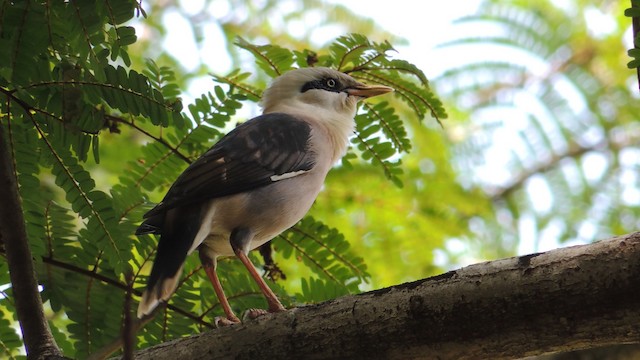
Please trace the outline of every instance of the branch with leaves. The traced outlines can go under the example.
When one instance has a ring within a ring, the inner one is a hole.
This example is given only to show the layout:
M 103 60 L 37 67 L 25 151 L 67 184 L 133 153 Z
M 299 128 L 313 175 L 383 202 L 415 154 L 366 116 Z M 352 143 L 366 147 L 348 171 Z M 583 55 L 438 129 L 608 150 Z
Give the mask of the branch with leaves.
M 625 10 L 625 16 L 632 18 L 632 26 L 633 40 L 634 48 L 628 51 L 628 55 L 634 59 L 627 64 L 630 69 L 636 68 L 638 80 L 638 87 L 640 91 L 640 1 L 636 0 L 631 0 L 631 7 Z

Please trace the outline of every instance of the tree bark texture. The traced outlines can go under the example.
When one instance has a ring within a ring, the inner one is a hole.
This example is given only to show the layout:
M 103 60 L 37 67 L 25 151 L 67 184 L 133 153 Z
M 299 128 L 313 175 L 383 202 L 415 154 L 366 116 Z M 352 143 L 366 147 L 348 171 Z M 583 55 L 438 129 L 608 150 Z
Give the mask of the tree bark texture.
M 640 342 L 640 232 L 587 245 L 570 247 L 542 253 L 510 258 L 477 264 L 430 278 L 357 295 L 343 297 L 320 304 L 300 307 L 282 313 L 272 314 L 248 322 L 219 329 L 166 343 L 141 351 L 136 355 L 138 359 L 227 359 L 272 359 L 276 358 L 299 359 L 377 358 L 400 359 L 509 359 L 617 344 Z
M 4 132 L 4 125 L 0 124 L 0 200 L 0 241 L 5 247 L 10 274 L 13 297 L 19 322 L 21 327 L 24 343 L 29 359 L 60 358 L 61 354 L 50 331 L 45 317 L 34 269 L 32 257 L 28 242 L 15 174 Z
M 618 344 L 607 346 L 573 351 L 553 354 L 528 357 L 519 360 L 635 360 L 640 359 L 640 344 Z

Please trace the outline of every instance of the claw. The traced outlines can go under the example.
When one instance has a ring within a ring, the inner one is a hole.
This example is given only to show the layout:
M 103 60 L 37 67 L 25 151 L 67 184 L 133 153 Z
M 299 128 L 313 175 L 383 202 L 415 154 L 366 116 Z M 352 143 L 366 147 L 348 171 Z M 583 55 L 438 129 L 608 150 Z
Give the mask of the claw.
M 256 319 L 257 318 L 266 314 L 269 313 L 267 310 L 261 309 L 252 308 L 245 311 L 242 317 L 243 321 Z
M 217 328 L 234 325 L 235 324 L 240 323 L 240 320 L 236 318 L 234 319 L 229 319 L 225 317 L 217 316 L 219 317 L 215 317 L 214 322 Z

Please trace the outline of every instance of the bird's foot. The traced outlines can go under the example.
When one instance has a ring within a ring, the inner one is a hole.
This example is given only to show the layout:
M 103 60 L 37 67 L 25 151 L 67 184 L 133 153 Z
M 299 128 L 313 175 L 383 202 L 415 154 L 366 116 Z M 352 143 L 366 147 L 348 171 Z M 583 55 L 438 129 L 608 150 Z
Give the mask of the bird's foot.
M 279 307 L 274 307 L 267 310 L 263 309 L 251 308 L 245 311 L 242 318 L 244 323 L 245 320 L 252 320 L 262 316 L 269 313 L 273 313 L 285 311 L 287 310 L 281 305 L 277 306 Z
M 269 313 L 274 312 L 287 311 L 283 308 L 281 309 L 277 309 L 274 311 L 270 310 L 268 311 L 263 309 L 251 308 L 244 312 L 242 318 L 242 322 L 248 320 L 252 320 L 262 316 Z M 233 325 L 241 322 L 236 316 L 232 317 L 233 318 L 217 316 L 219 317 L 215 317 L 214 322 L 217 328 Z
M 255 319 L 268 313 L 268 311 L 263 309 L 250 308 L 244 312 L 243 317 L 242 316 L 243 321 Z
M 233 325 L 241 322 L 238 318 L 234 316 L 233 318 L 222 317 L 218 316 L 219 317 L 215 317 L 214 322 L 217 328 Z

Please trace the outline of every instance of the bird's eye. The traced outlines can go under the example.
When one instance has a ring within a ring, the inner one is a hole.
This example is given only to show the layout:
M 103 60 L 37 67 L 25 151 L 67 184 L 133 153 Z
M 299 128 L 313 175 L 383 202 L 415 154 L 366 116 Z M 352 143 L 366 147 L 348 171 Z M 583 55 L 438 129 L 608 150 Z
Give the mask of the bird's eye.
M 326 85 L 330 88 L 334 88 L 336 85 L 336 80 L 335 80 L 331 78 L 330 78 L 326 80 Z

